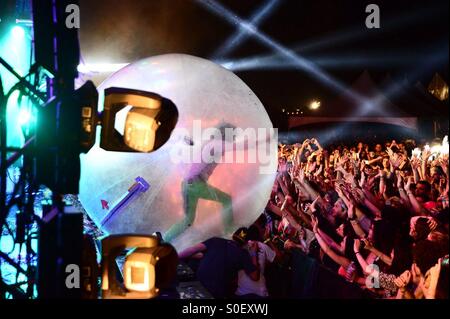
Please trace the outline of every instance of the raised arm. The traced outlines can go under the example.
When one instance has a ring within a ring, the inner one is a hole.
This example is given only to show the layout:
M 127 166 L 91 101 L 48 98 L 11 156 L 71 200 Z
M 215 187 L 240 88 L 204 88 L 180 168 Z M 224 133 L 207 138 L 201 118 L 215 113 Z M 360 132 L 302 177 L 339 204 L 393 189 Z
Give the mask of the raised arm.
M 309 196 L 312 201 L 321 195 L 311 187 L 308 180 L 306 179 L 304 170 L 301 169 L 299 173 L 298 180 Z M 326 203 L 324 203 L 322 198 L 319 198 L 319 203 L 320 205 L 324 205 Z
M 409 176 L 408 181 L 405 186 L 405 190 L 407 194 L 409 200 L 411 204 L 412 210 L 412 212 L 418 215 L 426 215 L 427 213 L 426 211 L 420 203 L 419 203 L 414 195 L 411 190 L 410 187 L 413 181 L 413 178 Z
M 410 203 L 408 195 L 407 196 L 406 192 L 403 187 L 403 178 L 399 172 L 397 174 L 397 188 L 399 192 L 400 197 L 404 205 L 410 210 L 412 210 L 411 203 Z
M 382 195 L 386 200 L 386 173 L 384 170 L 380 170 L 379 177 L 379 191 L 380 195 Z
M 338 264 L 347 269 L 350 264 L 351 263 L 349 259 L 338 254 L 332 249 L 330 247 L 326 242 L 321 236 L 319 232 L 317 218 L 313 217 L 313 230 L 316 238 L 321 248 L 324 252 L 326 254 L 334 261 Z
M 326 244 L 336 251 L 341 253 L 345 253 L 342 250 L 341 246 L 339 245 L 329 236 L 322 230 L 319 227 L 318 230 L 320 237 L 326 242 Z
M 365 232 L 360 225 L 358 219 L 356 218 L 355 207 L 353 201 L 349 201 L 348 209 L 347 214 L 348 212 L 348 217 L 352 226 L 354 230 L 356 235 L 361 238 L 365 238 L 366 237 L 366 233 Z
M 360 251 L 361 251 L 361 243 L 359 239 L 355 239 L 354 242 L 354 252 L 361 267 L 365 275 L 374 274 L 371 272 L 369 272 L 369 270 L 367 261 L 363 258 Z M 378 275 L 378 272 L 375 267 L 374 270 L 376 272 L 375 276 Z
M 278 175 L 277 177 L 277 181 L 282 190 L 284 195 L 286 196 L 290 195 L 290 192 L 288 186 L 286 185 L 281 177 L 281 175 Z
M 310 140 L 309 139 L 305 139 L 303 142 L 297 155 L 297 159 L 298 163 L 301 163 L 301 158 L 303 154 L 305 148 L 310 142 Z
M 417 183 L 423 178 L 420 174 L 419 172 L 420 168 L 420 159 L 416 157 L 413 157 L 410 161 L 410 163 L 414 178 L 414 182 Z
M 429 147 L 425 147 L 423 151 L 422 152 L 422 166 L 421 164 L 422 172 L 422 179 L 425 180 L 429 181 L 430 179 L 427 168 L 428 160 L 430 158 L 431 154 Z
M 313 144 L 317 146 L 319 151 L 322 151 L 323 149 L 322 147 L 316 138 L 312 138 L 311 140 L 311 144 Z
M 393 265 L 392 264 L 392 259 L 391 257 L 386 255 L 377 249 L 371 244 L 369 240 L 365 239 L 362 240 L 365 242 L 365 249 L 369 250 L 370 251 L 376 256 L 384 263 L 389 266 Z
M 302 210 L 297 210 L 289 203 L 288 202 L 288 198 L 281 195 L 281 199 L 283 202 L 283 204 L 281 208 L 279 208 L 279 212 L 280 212 L 282 217 L 285 217 L 288 221 L 294 228 L 298 230 L 302 227 L 300 223 L 297 221 L 296 216 L 298 216 L 304 223 L 308 228 L 311 228 L 311 221 L 309 216 L 301 211 Z

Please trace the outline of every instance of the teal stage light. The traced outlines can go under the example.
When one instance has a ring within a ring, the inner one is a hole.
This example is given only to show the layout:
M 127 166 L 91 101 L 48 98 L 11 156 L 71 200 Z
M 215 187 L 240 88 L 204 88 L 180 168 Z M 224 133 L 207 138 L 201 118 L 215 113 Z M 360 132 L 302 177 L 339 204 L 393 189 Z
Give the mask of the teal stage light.
M 22 27 L 18 26 L 14 26 L 11 30 L 13 37 L 17 39 L 21 39 L 24 38 L 25 34 L 25 30 Z

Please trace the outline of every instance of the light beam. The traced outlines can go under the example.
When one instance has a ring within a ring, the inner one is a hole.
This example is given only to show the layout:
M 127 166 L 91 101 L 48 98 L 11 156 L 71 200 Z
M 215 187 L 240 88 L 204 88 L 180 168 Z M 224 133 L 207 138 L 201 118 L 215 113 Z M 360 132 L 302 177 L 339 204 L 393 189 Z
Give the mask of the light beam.
M 225 56 L 230 52 L 238 47 L 240 43 L 242 43 L 245 38 L 249 36 L 249 34 L 245 29 L 239 28 L 237 32 L 232 36 L 220 47 L 216 51 L 212 56 L 212 60 L 216 60 L 221 57 Z M 271 0 L 263 7 L 258 9 L 258 10 L 255 14 L 251 16 L 250 20 L 250 24 L 256 26 L 262 22 L 266 18 L 268 14 L 272 12 L 281 1 L 275 0 Z
M 362 103 L 364 101 L 363 97 L 353 91 L 340 82 L 324 72 L 311 62 L 293 52 L 293 51 L 286 48 L 263 33 L 258 30 L 259 29 L 247 21 L 240 18 L 230 11 L 213 0 L 205 1 L 196 0 L 202 5 L 211 11 L 225 18 L 229 22 L 233 24 L 238 24 L 240 28 L 251 34 L 262 43 L 279 53 L 289 60 L 295 62 L 295 67 L 308 72 L 318 80 L 327 85 L 336 91 L 347 95 L 351 98 Z

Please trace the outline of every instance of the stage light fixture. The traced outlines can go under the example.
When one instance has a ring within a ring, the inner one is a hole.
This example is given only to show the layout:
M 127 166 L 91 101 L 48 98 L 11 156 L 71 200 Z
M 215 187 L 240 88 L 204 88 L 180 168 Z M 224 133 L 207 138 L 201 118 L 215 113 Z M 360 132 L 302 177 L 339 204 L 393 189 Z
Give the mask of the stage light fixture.
M 126 234 L 124 235 L 111 235 L 102 239 L 102 295 L 103 299 L 125 299 L 129 298 L 138 299 L 146 299 L 156 297 L 161 291 L 170 287 L 174 284 L 178 262 L 178 256 L 176 250 L 169 244 L 161 242 L 161 239 L 156 236 L 151 236 Z M 128 251 L 125 256 L 125 260 L 121 265 L 117 262 L 117 258 L 122 255 L 124 251 Z M 123 283 L 117 271 L 117 270 L 123 274 Z
M 32 116 L 30 112 L 29 111 L 25 109 L 21 109 L 18 116 L 18 122 L 20 126 L 27 124 L 32 120 Z
M 148 248 L 139 248 L 134 251 L 128 256 L 127 256 L 123 271 L 124 275 L 124 284 L 127 289 L 131 291 L 141 292 L 150 291 L 154 289 L 155 277 L 155 269 L 154 264 L 156 263 L 156 259 Z
M 126 151 L 149 152 L 156 150 L 166 142 L 175 126 L 178 118 L 178 112 L 175 105 L 169 100 L 162 97 L 157 94 L 143 91 L 120 88 L 109 88 L 105 90 L 105 99 L 104 108 L 101 118 L 102 131 L 101 132 L 101 141 L 100 145 L 103 149 L 113 151 Z M 119 111 L 131 106 L 131 108 L 127 115 L 125 122 L 124 135 L 122 135 L 115 129 L 116 116 Z
M 178 111 L 176 107 L 171 101 L 153 93 L 122 88 L 109 88 L 105 90 L 105 94 L 103 112 L 98 113 L 98 93 L 96 87 L 91 81 L 87 81 L 84 85 L 74 92 L 72 96 L 64 99 L 54 98 L 41 108 L 37 114 L 39 124 L 36 129 L 37 155 L 37 179 L 42 184 L 63 194 L 78 193 L 79 183 L 78 177 L 80 173 L 79 158 L 80 153 L 87 153 L 94 145 L 96 141 L 96 127 L 101 125 L 100 147 L 108 151 L 131 152 L 151 152 L 162 146 L 169 138 L 178 120 Z M 131 105 L 124 124 L 124 134 L 119 133 L 115 128 L 116 124 L 116 116 L 119 111 Z M 71 111 L 58 116 L 59 109 Z M 60 176 L 71 176 L 70 180 L 64 178 Z M 60 165 L 61 161 L 67 165 Z
M 14 26 L 11 30 L 13 37 L 17 39 L 21 39 L 24 38 L 25 34 L 25 30 L 22 27 L 18 26 Z

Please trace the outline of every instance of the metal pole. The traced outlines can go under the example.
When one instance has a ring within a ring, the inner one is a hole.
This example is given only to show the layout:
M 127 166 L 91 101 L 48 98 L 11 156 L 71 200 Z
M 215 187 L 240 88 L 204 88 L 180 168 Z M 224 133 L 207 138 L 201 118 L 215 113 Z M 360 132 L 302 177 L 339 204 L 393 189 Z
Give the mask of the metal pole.
M 47 100 L 45 96 L 42 92 L 40 92 L 35 88 L 23 77 L 14 70 L 4 59 L 0 57 L 0 64 L 1 64 L 13 75 L 19 80 L 19 83 L 23 84 L 28 90 L 40 99 L 40 100 L 45 102 Z
M 7 183 L 6 185 L 7 171 L 6 160 L 7 156 L 6 141 L 7 143 L 6 134 L 7 130 L 6 117 L 6 101 L 3 89 L 2 80 L 0 75 L 0 161 L 1 165 L 0 172 L 0 238 L 2 233 L 4 220 L 6 217 L 6 199 Z M 0 266 L 0 281 L 2 284 L 2 289 L 0 289 L 0 299 L 4 299 L 5 295 L 5 291 L 3 291 L 3 278 Z

